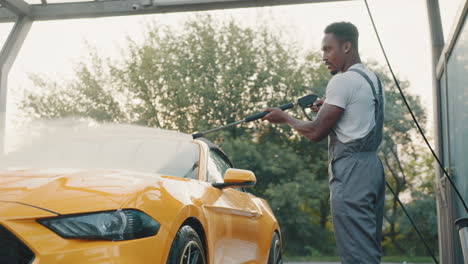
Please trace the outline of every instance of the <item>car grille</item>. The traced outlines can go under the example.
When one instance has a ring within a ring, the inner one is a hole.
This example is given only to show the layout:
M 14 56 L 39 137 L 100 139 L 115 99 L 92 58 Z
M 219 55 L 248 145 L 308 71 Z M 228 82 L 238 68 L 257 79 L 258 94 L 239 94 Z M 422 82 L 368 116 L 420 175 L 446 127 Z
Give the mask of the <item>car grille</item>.
M 32 263 L 34 258 L 34 254 L 25 244 L 9 231 L 4 227 L 0 225 L 0 264 L 27 264 Z

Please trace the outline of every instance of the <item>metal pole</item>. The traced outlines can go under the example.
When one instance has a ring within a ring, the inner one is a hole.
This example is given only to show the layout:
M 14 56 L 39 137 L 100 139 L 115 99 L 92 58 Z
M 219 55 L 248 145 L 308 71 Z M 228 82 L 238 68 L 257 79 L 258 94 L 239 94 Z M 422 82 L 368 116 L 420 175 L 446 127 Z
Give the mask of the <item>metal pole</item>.
M 427 0 L 428 15 L 431 37 L 432 47 L 433 69 L 435 70 L 442 51 L 445 45 L 444 40 L 443 31 L 441 21 L 440 11 L 439 4 L 438 0 Z
M 445 44 L 444 41 L 439 4 L 438 0 L 427 0 L 428 19 L 430 28 L 432 53 L 432 74 L 434 123 L 435 150 L 438 156 L 442 157 L 442 131 L 441 106 L 440 108 L 441 100 L 440 80 L 437 77 L 437 66 L 443 49 Z M 447 205 L 452 204 L 451 197 L 447 195 L 449 186 L 446 184 L 440 168 L 436 165 L 436 177 L 435 182 L 437 197 L 438 232 L 439 234 L 439 258 L 441 263 L 453 263 L 454 258 L 453 253 L 450 249 L 453 245 L 452 232 L 453 228 L 447 228 L 452 226 L 450 217 L 449 216 L 449 206 Z
M 25 16 L 20 16 L 17 20 L 10 33 L 0 53 L 0 153 L 3 153 L 4 149 L 5 132 L 6 114 L 7 92 L 8 76 L 11 68 L 22 45 L 31 27 L 33 21 Z

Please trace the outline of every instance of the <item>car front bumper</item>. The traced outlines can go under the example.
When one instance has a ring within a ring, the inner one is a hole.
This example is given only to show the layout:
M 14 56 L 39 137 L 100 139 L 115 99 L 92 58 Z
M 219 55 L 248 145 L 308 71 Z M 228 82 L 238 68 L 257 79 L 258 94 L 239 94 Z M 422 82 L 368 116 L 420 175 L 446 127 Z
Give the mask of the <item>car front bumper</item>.
M 111 263 L 115 264 L 126 263 L 138 264 L 141 263 L 165 263 L 170 247 L 170 240 L 167 239 L 167 233 L 162 226 L 157 235 L 145 238 L 123 241 L 99 241 L 89 240 L 67 239 L 61 237 L 36 221 L 35 219 L 57 215 L 25 205 L 0 203 L 0 246 L 4 249 L 0 251 L 0 258 L 3 260 L 12 260 L 6 263 L 31 264 L 43 264 L 68 263 L 66 264 L 89 263 L 97 264 L 104 263 Z

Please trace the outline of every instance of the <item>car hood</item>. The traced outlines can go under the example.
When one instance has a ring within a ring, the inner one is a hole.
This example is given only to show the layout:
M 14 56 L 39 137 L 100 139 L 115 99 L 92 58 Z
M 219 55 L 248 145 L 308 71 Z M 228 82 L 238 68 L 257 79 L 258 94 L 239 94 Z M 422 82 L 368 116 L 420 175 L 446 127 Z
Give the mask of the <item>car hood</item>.
M 55 169 L 53 170 L 18 170 L 0 171 L 0 201 L 7 201 L 25 204 L 40 208 L 60 214 L 66 214 L 95 211 L 110 210 L 120 208 L 125 201 L 133 197 L 136 192 L 149 184 L 158 189 L 160 179 L 160 175 L 154 174 L 124 171 L 98 170 Z

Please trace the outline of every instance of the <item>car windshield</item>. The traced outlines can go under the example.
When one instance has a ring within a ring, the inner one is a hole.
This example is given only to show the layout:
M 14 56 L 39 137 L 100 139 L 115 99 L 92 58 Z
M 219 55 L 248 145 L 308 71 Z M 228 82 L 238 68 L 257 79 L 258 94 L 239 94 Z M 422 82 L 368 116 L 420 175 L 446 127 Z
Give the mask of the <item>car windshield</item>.
M 85 126 L 81 125 L 69 127 L 44 127 L 33 129 L 34 133 L 28 133 L 21 138 L 19 146 L 2 157 L 0 161 L 0 169 L 61 168 L 129 170 L 143 172 L 158 173 L 182 177 L 193 177 L 193 172 L 197 168 L 199 155 L 198 146 L 192 142 L 189 135 L 172 131 L 127 125 L 101 125 Z

